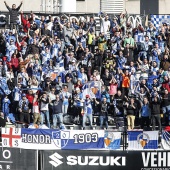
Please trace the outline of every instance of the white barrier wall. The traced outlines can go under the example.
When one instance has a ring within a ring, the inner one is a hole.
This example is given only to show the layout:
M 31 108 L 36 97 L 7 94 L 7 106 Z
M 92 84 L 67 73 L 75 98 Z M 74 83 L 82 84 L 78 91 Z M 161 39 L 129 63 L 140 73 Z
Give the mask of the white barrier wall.
M 59 12 L 65 12 L 63 13 L 72 12 L 76 12 L 76 0 L 61 0 L 61 11 Z

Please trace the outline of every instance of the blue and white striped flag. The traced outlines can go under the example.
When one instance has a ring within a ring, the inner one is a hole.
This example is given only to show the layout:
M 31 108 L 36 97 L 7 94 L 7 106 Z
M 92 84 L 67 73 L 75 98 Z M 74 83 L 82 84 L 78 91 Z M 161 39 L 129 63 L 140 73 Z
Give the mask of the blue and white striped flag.
M 157 149 L 158 147 L 158 131 L 145 131 L 139 130 L 141 131 L 128 131 L 128 149 L 131 150 L 136 150 L 153 149 Z

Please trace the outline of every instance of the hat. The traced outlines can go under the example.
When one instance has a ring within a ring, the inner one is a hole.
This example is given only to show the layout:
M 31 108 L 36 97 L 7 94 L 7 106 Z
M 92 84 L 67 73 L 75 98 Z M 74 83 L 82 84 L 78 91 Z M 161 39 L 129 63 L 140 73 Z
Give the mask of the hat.
M 90 98 L 90 96 L 88 95 L 86 95 L 86 98 Z
M 23 92 L 22 97 L 26 97 L 26 94 L 24 93 Z

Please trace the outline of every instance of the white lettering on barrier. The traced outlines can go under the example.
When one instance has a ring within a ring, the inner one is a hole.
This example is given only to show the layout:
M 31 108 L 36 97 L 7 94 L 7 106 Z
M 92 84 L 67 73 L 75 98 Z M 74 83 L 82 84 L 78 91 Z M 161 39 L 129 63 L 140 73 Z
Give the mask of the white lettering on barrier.
M 11 156 L 11 152 L 8 150 L 4 150 L 2 154 L 3 158 L 5 159 L 9 159 Z
M 150 164 L 150 166 L 153 167 L 170 167 L 170 152 L 142 152 L 142 158 L 144 167 L 149 167 L 149 162 Z
M 83 165 L 98 166 L 110 166 L 108 165 L 113 166 L 126 166 L 126 157 L 120 156 L 116 157 L 110 156 L 112 157 L 108 156 L 107 155 L 105 160 L 103 156 L 83 156 L 85 157 L 81 156 L 68 156 L 67 159 L 67 164 L 70 165 L 78 165 L 85 166 Z
M 22 142 L 25 143 L 31 143 L 46 144 L 51 144 L 51 139 L 49 135 L 38 135 L 26 134 L 22 134 Z

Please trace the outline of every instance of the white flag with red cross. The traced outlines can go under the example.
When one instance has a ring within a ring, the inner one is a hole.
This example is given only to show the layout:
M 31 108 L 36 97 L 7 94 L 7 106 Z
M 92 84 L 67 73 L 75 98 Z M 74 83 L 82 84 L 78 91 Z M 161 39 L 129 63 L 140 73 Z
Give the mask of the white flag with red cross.
M 2 128 L 1 132 L 2 142 L 2 146 L 5 147 L 19 147 L 21 142 L 21 128 Z

